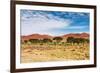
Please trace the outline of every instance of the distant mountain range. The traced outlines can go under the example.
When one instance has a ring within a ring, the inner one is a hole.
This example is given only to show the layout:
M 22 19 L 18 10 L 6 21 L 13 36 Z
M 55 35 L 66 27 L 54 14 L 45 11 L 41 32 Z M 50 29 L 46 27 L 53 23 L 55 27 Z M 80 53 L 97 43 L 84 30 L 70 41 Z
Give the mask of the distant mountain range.
M 33 34 L 25 36 L 21 36 L 21 39 L 22 41 L 32 39 L 42 39 L 46 38 L 51 39 L 55 37 L 59 37 L 66 38 L 70 37 L 79 38 L 84 38 L 88 39 L 89 38 L 89 34 L 87 33 L 69 33 L 71 34 L 67 34 L 60 36 L 53 36 L 45 34 L 44 35 L 38 34 Z

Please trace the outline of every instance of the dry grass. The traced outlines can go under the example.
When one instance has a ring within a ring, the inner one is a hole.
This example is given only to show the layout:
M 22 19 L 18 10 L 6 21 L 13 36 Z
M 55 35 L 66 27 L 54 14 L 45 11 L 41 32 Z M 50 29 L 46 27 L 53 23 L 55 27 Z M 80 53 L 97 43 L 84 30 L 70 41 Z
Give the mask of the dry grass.
M 44 45 L 36 44 L 22 44 L 21 53 L 21 63 L 24 63 L 37 62 L 52 61 L 61 61 L 59 60 L 63 61 L 67 60 L 65 61 L 70 60 L 85 60 L 89 59 L 89 44 L 85 43 L 83 46 L 83 44 L 77 45 L 79 44 L 69 45 L 63 45 L 65 44 L 59 45 L 54 45 L 42 44 Z

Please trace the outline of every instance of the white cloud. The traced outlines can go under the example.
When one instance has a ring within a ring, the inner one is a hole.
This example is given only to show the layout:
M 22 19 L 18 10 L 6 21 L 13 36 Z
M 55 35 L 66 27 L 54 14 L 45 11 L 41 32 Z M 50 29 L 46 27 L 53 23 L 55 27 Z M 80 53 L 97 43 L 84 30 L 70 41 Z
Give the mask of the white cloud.
M 31 16 L 28 14 L 27 16 L 27 14 L 22 16 L 21 19 L 21 31 L 22 35 L 26 35 L 35 33 L 44 34 L 51 34 L 51 36 L 53 32 L 54 34 L 53 30 L 52 32 L 48 30 L 54 29 L 58 29 L 66 27 L 70 25 L 71 21 L 72 20 L 66 19 L 67 20 L 57 17 L 58 16 L 54 16 L 51 14 L 41 13 L 37 12 L 37 13 L 33 15 L 32 15 L 30 12 Z M 55 36 L 57 34 L 59 34 L 55 32 Z
M 66 29 L 83 29 L 89 27 L 87 26 L 71 26 Z

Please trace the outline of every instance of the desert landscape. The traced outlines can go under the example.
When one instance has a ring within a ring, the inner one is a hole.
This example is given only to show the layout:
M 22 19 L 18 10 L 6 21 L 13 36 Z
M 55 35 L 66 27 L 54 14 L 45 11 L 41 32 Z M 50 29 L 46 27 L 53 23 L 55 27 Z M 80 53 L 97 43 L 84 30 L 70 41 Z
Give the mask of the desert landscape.
M 21 59 L 20 62 L 23 63 L 41 62 L 56 61 L 61 61 L 82 60 L 89 60 L 90 56 L 89 54 L 90 50 L 90 45 L 89 47 L 90 39 L 90 14 L 87 12 L 82 12 L 64 11 L 46 10 L 37 10 L 24 9 L 20 10 L 20 16 L 21 30 L 20 28 L 21 34 L 20 32 L 21 37 L 21 41 L 20 58 Z
M 60 36 L 53 36 L 45 34 L 33 34 L 25 36 L 21 36 L 21 63 L 25 63 L 38 62 L 55 61 L 61 61 L 76 60 L 88 60 L 89 58 L 89 34 L 87 33 L 69 33 L 71 34 L 67 34 Z

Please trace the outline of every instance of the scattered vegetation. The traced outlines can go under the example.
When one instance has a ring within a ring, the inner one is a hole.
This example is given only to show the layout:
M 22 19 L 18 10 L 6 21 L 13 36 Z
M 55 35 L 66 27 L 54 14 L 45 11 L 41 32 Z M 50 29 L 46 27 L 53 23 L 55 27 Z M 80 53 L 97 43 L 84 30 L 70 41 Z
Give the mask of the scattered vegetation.
M 89 39 L 79 38 L 68 37 L 67 40 L 68 43 L 78 43 L 76 44 L 83 43 L 89 43 Z
M 22 42 L 21 48 L 22 46 L 21 51 L 21 62 L 23 63 L 36 62 L 51 61 L 66 60 L 85 60 L 89 59 L 89 39 L 79 38 L 77 38 L 69 37 L 64 40 L 62 37 L 55 37 L 51 39 L 46 38 L 42 39 L 31 39 L 26 41 L 26 39 L 23 44 Z

